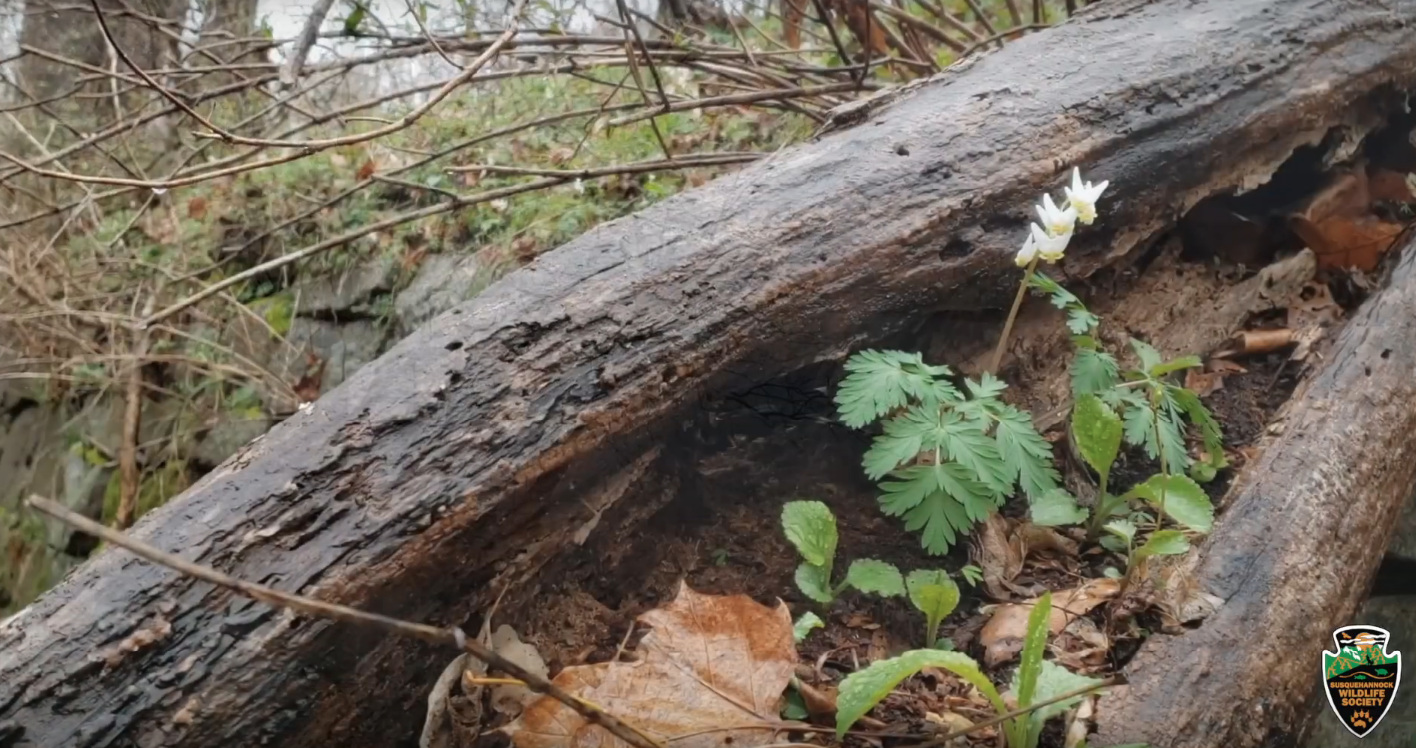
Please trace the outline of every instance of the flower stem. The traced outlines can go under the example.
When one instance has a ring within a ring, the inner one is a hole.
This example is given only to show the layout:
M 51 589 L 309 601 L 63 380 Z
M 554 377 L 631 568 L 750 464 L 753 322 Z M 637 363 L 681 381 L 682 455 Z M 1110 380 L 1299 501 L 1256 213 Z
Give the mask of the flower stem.
M 1027 266 L 1021 283 L 993 356 L 988 371 L 995 374 L 998 372 L 1004 352 L 1019 310 L 1024 299 L 1033 273 L 1038 261 L 1036 256 Z
M 1160 487 L 1158 506 L 1158 515 L 1156 519 L 1155 530 L 1160 530 L 1164 520 L 1165 512 L 1166 490 L 1169 474 L 1163 444 L 1161 440 L 1160 415 L 1159 410 L 1153 410 L 1156 440 L 1160 469 L 1160 473 L 1163 477 Z

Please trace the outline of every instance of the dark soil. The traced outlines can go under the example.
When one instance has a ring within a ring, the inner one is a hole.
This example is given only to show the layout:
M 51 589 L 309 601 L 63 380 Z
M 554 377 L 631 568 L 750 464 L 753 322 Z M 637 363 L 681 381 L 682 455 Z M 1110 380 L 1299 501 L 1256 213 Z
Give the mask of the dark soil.
M 832 392 L 840 371 L 824 369 L 768 386 L 776 389 L 765 399 L 760 391 L 705 405 L 705 418 L 688 428 L 705 447 L 694 452 L 687 490 L 650 518 L 611 555 L 586 547 L 572 555 L 536 592 L 534 604 L 508 616 L 528 640 L 536 644 L 554 671 L 569 665 L 607 661 L 643 634 L 630 635 L 635 616 L 673 599 L 681 580 L 699 592 L 749 595 L 768 606 L 784 600 L 794 617 L 812 609 L 828 623 L 800 645 L 803 669 L 826 687 L 872 661 L 926 646 L 922 616 L 903 598 L 885 599 L 849 591 L 828 607 L 802 597 L 792 578 L 800 559 L 779 528 L 782 503 L 796 499 L 820 499 L 835 513 L 840 534 L 835 579 L 840 579 L 852 559 L 875 558 L 893 563 L 905 573 L 918 568 L 945 568 L 955 575 L 968 560 L 969 543 L 960 541 L 948 557 L 929 557 L 919 545 L 918 536 L 878 510 L 875 487 L 865 478 L 859 465 L 870 435 L 839 426 L 825 392 Z M 1222 386 L 1202 398 L 1224 428 L 1230 466 L 1205 486 L 1217 505 L 1302 377 L 1304 367 L 1282 352 L 1235 360 L 1245 371 L 1225 373 Z M 894 732 L 930 731 L 925 714 L 954 711 L 977 721 L 992 715 L 969 702 L 956 678 L 927 675 L 904 683 L 872 713 Z M 1034 588 L 1069 589 L 1108 566 L 1125 567 L 1121 558 L 1087 547 L 1080 565 L 1027 567 L 1017 580 Z M 965 598 L 936 635 L 953 638 L 964 652 L 982 662 L 984 653 L 976 635 L 989 616 L 979 613 L 983 591 L 961 583 Z M 1113 632 L 1110 659 L 1097 676 L 1120 670 L 1153 622 L 1143 614 Z M 1114 491 L 1151 477 L 1159 466 L 1133 449 L 1121 458 L 1111 478 Z M 1021 403 L 1047 401 L 1036 394 L 1057 385 L 1058 368 L 1051 370 L 1052 380 L 1020 387 Z M 1066 449 L 1062 423 L 1047 433 L 1060 459 Z M 1116 624 L 1102 606 L 1090 616 L 1103 628 Z M 1002 514 L 1021 518 L 1026 506 L 1014 500 Z M 1006 683 L 1014 662 L 991 674 L 996 682 Z M 1042 372 L 1006 372 L 1010 381 Z

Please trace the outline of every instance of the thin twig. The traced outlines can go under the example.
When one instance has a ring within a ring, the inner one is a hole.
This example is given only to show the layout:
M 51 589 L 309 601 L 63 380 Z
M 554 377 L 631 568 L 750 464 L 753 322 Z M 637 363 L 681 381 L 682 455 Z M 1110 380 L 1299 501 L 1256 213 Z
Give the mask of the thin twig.
M 151 329 L 144 329 L 133 332 L 135 340 L 126 393 L 126 400 L 119 457 L 120 479 L 120 499 L 114 524 L 116 529 L 123 530 L 131 526 L 134 519 L 140 482 L 136 456 L 143 396 L 143 372 L 151 336 Z M 151 314 L 156 296 L 155 291 L 149 295 L 143 312 L 144 316 Z
M 32 494 L 26 501 L 28 506 L 71 527 L 99 538 L 109 545 L 120 547 L 146 560 L 243 595 L 273 607 L 289 609 L 302 614 L 370 627 L 435 644 L 455 647 L 483 661 L 491 668 L 504 672 L 521 681 L 532 690 L 555 699 L 578 713 L 591 723 L 601 727 L 637 748 L 664 748 L 663 744 L 609 713 L 570 694 L 541 676 L 498 654 L 474 638 L 470 638 L 458 627 L 441 628 L 406 621 L 290 593 L 232 577 L 207 566 L 187 561 L 80 515 L 50 500 Z

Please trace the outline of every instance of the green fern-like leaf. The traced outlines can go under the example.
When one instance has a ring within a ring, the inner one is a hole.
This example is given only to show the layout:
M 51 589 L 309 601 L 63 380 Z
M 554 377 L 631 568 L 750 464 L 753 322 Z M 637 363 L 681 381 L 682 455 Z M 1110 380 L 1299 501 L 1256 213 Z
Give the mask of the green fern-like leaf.
M 867 475 L 873 480 L 877 480 L 927 450 L 932 451 L 943 447 L 949 426 L 960 419 L 957 414 L 937 408 L 915 406 L 900 415 L 886 421 L 883 426 L 883 433 L 876 437 L 863 459 L 863 466 Z
M 914 466 L 897 471 L 893 474 L 896 479 L 882 482 L 881 510 L 891 516 L 904 517 L 907 530 L 922 531 L 921 545 L 932 554 L 944 554 L 956 542 L 958 534 L 967 532 L 974 524 L 986 518 L 998 505 L 995 494 L 966 467 L 958 463 L 948 462 L 943 464 Z
M 1206 450 L 1214 461 L 1223 462 L 1223 435 L 1220 425 L 1194 392 L 1179 386 L 1167 385 L 1167 392 L 1172 399 L 1185 413 L 1190 421 L 1199 428 Z
M 1067 314 L 1066 326 L 1074 335 L 1084 335 L 1099 326 L 1100 320 L 1098 316 L 1083 308 L 1069 308 Z
M 970 469 L 974 477 L 989 489 L 994 498 L 1002 498 L 1009 494 L 1015 481 L 1015 471 L 1011 470 L 999 450 L 999 443 L 987 434 L 978 422 L 958 420 L 948 432 L 944 446 L 944 453 L 947 458 Z
M 998 422 L 995 434 L 999 452 L 1002 456 L 1010 482 L 1016 480 L 1030 500 L 1038 499 L 1056 487 L 1060 477 L 1053 465 L 1053 454 L 1051 445 L 1037 431 L 1028 415 L 1012 406 L 1003 406 L 997 414 Z
M 1071 367 L 1071 382 L 1074 396 L 1085 394 L 1097 394 L 1114 387 L 1119 377 L 1117 361 L 1110 353 L 1097 349 L 1082 348 L 1077 351 Z
M 1163 360 L 1161 354 L 1153 346 L 1146 342 L 1137 338 L 1131 338 L 1130 342 L 1140 361 L 1142 370 L 1146 372 L 1150 372 L 1156 367 L 1161 365 Z
M 852 356 L 845 365 L 848 374 L 839 387 L 835 400 L 839 414 L 845 424 L 853 428 L 860 428 L 898 408 L 908 405 L 911 400 L 925 404 L 934 403 L 957 394 L 949 384 L 937 382 L 938 377 L 950 376 L 951 370 L 945 366 L 932 366 L 924 363 L 920 354 L 895 351 L 864 350 Z

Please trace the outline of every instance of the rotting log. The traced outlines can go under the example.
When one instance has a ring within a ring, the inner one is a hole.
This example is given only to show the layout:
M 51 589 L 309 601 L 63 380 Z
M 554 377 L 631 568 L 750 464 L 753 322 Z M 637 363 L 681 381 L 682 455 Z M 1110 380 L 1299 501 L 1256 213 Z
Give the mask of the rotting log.
M 1325 353 L 1326 367 L 1294 394 L 1281 421 L 1283 432 L 1265 445 L 1261 460 L 1245 469 L 1244 482 L 1231 492 L 1215 530 L 1201 546 L 1193 585 L 1223 601 L 1197 629 L 1174 636 L 1152 635 L 1127 668 L 1129 684 L 1100 700 L 1098 746 L 1143 742 L 1157 748 L 1292 745 L 1321 696 L 1321 651 L 1333 647 L 1332 630 L 1348 623 L 1367 595 L 1399 515 L 1416 484 L 1416 318 L 1416 240 L 1408 238 L 1388 286 L 1361 308 Z
M 928 311 L 1005 308 L 1017 276 L 1011 262 L 1038 191 L 1056 187 L 1073 163 L 1112 183 L 1103 220 L 1077 236 L 1064 270 L 1073 278 L 1118 260 L 1206 195 L 1263 180 L 1296 149 L 1344 127 L 1359 136 L 1401 100 L 1380 92 L 1416 88 L 1416 0 L 1196 0 L 1184 3 L 1108 0 L 1064 25 L 976 58 L 868 113 L 864 121 L 586 234 L 431 323 L 139 523 L 136 536 L 244 578 L 379 612 L 440 624 L 463 623 L 491 603 L 492 589 L 529 578 L 611 515 L 622 525 L 693 480 L 676 456 L 675 435 L 705 397 L 772 378 L 908 327 Z M 406 745 L 417 735 L 422 701 L 447 656 L 419 644 L 279 613 L 112 551 L 101 554 L 0 629 L 0 746 Z

